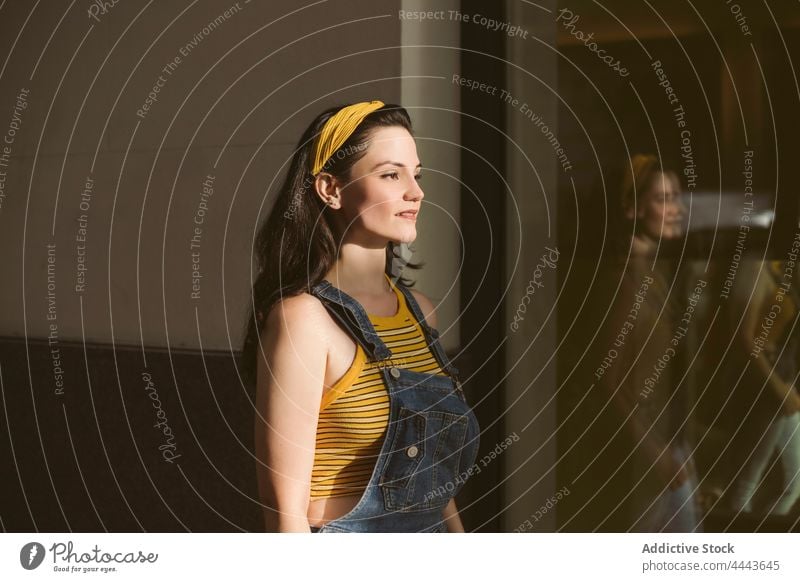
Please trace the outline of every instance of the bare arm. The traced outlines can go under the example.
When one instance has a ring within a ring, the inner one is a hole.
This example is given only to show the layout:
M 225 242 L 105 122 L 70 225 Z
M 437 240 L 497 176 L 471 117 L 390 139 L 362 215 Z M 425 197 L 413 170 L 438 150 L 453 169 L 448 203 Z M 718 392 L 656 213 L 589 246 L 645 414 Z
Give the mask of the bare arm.
M 321 319 L 327 316 L 321 303 L 310 295 L 301 295 L 288 298 L 275 305 L 268 315 L 261 337 L 263 352 L 258 354 L 255 430 L 259 495 L 264 507 L 265 526 L 267 532 L 310 532 L 307 516 L 310 493 L 310 482 L 314 459 L 316 433 L 328 351 L 327 339 L 319 331 L 325 328 Z
M 451 499 L 450 501 L 443 511 L 443 516 L 445 520 L 448 533 L 465 533 L 465 530 L 461 521 L 456 504 L 455 499 Z

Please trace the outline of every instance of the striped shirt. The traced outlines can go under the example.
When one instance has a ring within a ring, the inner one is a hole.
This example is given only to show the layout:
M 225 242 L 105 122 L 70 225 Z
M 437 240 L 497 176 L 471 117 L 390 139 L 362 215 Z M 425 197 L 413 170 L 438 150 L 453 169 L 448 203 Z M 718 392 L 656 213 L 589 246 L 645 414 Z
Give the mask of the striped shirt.
M 395 366 L 430 374 L 445 375 L 429 348 L 419 324 L 407 306 L 403 293 L 389 280 L 397 298 L 399 309 L 394 316 L 368 316 L 376 332 L 392 353 L 392 359 L 376 362 L 368 359 L 361 346 L 357 344 L 354 360 L 347 372 L 322 398 L 316 437 L 316 447 L 311 482 L 311 499 L 361 494 L 368 483 L 382 446 L 389 415 L 389 396 L 380 371 L 381 367 Z

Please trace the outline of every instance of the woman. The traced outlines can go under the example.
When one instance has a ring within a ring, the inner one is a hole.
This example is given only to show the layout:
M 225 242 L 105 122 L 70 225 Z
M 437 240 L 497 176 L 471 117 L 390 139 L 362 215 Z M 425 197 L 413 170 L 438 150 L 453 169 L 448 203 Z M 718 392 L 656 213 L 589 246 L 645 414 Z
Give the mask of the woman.
M 609 406 L 623 425 L 621 461 L 624 465 L 630 485 L 621 503 L 626 509 L 623 529 L 642 532 L 664 531 L 673 532 L 695 531 L 697 526 L 692 468 L 683 434 L 687 411 L 677 387 L 682 374 L 678 366 L 681 339 L 674 336 L 683 310 L 669 295 L 670 267 L 663 257 L 666 245 L 681 237 L 684 211 L 679 180 L 675 173 L 662 165 L 656 156 L 639 154 L 628 161 L 622 182 L 621 195 L 622 215 L 628 220 L 628 256 L 623 264 L 618 265 L 622 280 L 612 306 L 610 320 L 604 327 L 608 367 L 599 381 L 611 399 Z
M 426 297 L 391 277 L 394 245 L 416 240 L 416 222 L 424 195 L 418 183 L 421 168 L 407 112 L 401 107 L 370 101 L 326 110 L 309 125 L 297 147 L 287 176 L 270 215 L 260 233 L 257 246 L 260 270 L 253 289 L 253 307 L 243 353 L 246 376 L 256 383 L 256 436 L 257 470 L 267 532 L 464 532 L 453 497 L 471 472 L 479 442 L 477 421 L 465 400 L 458 378 L 439 342 L 433 305 Z

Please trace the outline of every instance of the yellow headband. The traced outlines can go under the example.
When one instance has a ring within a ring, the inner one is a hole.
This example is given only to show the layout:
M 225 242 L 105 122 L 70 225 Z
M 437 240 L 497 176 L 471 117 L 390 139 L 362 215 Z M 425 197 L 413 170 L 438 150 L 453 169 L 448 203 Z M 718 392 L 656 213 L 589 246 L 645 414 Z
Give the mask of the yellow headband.
M 324 125 L 316 142 L 314 150 L 314 163 L 312 174 L 317 175 L 331 156 L 339 149 L 368 114 L 384 106 L 384 102 L 377 100 L 358 103 L 343 108 L 331 117 Z

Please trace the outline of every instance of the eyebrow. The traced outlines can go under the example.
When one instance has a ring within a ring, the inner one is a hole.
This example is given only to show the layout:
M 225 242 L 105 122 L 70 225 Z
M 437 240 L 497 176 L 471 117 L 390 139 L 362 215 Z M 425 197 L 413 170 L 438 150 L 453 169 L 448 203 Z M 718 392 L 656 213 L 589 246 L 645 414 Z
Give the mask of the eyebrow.
M 406 167 L 404 163 L 393 161 L 388 160 L 379 163 L 372 167 L 370 171 L 371 172 L 383 165 L 390 164 L 399 167 Z M 416 167 L 417 168 L 421 168 L 423 164 L 419 163 Z

